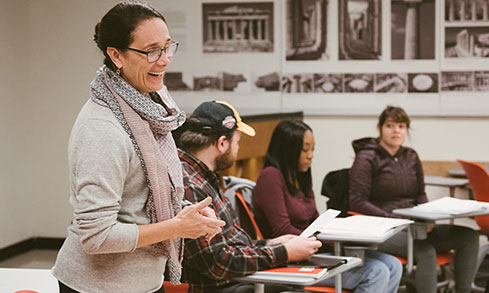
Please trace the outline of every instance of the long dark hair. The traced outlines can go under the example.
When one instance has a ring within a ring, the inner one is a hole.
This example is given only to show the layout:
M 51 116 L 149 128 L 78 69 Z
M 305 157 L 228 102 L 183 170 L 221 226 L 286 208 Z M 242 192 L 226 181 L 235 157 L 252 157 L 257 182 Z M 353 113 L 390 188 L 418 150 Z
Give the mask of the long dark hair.
M 303 148 L 304 133 L 308 130 L 312 132 L 312 130 L 305 122 L 294 120 L 284 120 L 277 125 L 272 135 L 270 143 L 265 157 L 264 168 L 270 166 L 277 168 L 283 175 L 286 183 L 287 189 L 290 194 L 295 195 L 300 190 L 304 193 L 306 197 L 312 197 L 312 177 L 310 168 L 305 172 L 299 172 L 298 162 Z M 296 187 L 295 182 L 299 182 L 299 189 Z
M 113 47 L 122 51 L 126 50 L 132 41 L 132 33 L 141 21 L 153 18 L 161 18 L 166 24 L 166 21 L 162 14 L 148 4 L 135 1 L 128 1 L 126 2 L 122 2 L 116 5 L 105 14 L 100 22 L 95 27 L 94 40 L 99 48 L 103 53 L 105 57 L 104 64 L 114 71 L 117 69 L 111 60 L 107 53 L 107 47 Z

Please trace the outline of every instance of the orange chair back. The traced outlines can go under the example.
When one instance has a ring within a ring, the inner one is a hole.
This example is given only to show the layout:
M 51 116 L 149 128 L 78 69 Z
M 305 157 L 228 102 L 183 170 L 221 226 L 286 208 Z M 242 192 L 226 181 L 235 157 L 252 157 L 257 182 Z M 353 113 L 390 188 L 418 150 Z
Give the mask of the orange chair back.
M 462 160 L 459 159 L 458 161 L 462 166 L 470 183 L 473 193 L 474 199 L 478 201 L 489 202 L 489 175 L 486 169 L 478 163 Z M 489 231 L 489 216 L 477 216 L 475 218 L 478 225 L 481 229 L 485 231 Z
M 241 203 L 247 214 L 255 230 L 256 234 L 258 240 L 263 240 L 264 238 L 258 226 L 250 209 L 243 196 L 240 192 L 236 192 L 235 196 L 236 196 Z

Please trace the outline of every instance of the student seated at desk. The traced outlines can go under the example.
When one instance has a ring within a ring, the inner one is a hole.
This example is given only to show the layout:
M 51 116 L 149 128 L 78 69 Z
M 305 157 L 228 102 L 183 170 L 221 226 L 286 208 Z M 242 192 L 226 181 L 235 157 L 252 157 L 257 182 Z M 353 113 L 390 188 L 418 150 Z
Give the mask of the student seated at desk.
M 236 160 L 241 133 L 254 136 L 255 132 L 253 128 L 243 123 L 237 112 L 226 102 L 205 102 L 197 107 L 187 122 L 186 127 L 180 137 L 180 158 L 184 169 L 185 198 L 193 203 L 197 203 L 208 197 L 213 198 L 212 206 L 217 216 L 226 223 L 221 232 L 210 240 L 205 237 L 200 237 L 196 239 L 185 239 L 184 258 L 184 271 L 186 281 L 190 283 L 190 292 L 254 292 L 253 284 L 237 283 L 233 278 L 246 276 L 255 272 L 282 265 L 289 261 L 305 260 L 312 256 L 321 247 L 321 242 L 312 237 L 306 238 L 293 235 L 286 235 L 269 240 L 255 241 L 240 227 L 237 217 L 229 200 L 225 197 L 219 186 L 219 178 L 216 171 L 223 170 L 231 166 Z M 265 286 L 266 292 L 277 292 L 289 288 L 282 286 L 270 286 Z
M 397 217 L 391 211 L 398 208 L 406 208 L 427 202 L 422 166 L 417 154 L 412 148 L 403 146 L 410 124 L 410 119 L 403 109 L 399 107 L 388 106 L 379 117 L 378 124 L 379 138 L 373 138 L 369 137 L 355 140 L 352 144 L 356 154 L 355 160 L 350 170 L 350 186 L 349 192 L 350 210 L 368 215 L 388 217 Z M 477 233 L 469 228 L 451 225 L 428 226 L 428 236 L 426 240 L 414 240 L 414 261 L 417 266 L 415 281 L 417 292 L 427 293 L 436 292 L 436 252 L 446 252 L 455 249 L 455 270 L 456 292 L 470 292 L 472 279 L 475 273 L 479 243 Z M 400 232 L 379 246 L 379 250 L 403 257 L 407 255 L 407 232 Z
M 312 188 L 311 166 L 315 144 L 311 128 L 304 122 L 292 120 L 284 120 L 278 124 L 273 133 L 266 155 L 264 167 L 256 183 L 253 196 L 253 204 L 256 220 L 265 237 L 276 237 L 286 234 L 293 234 L 298 235 L 314 221 L 318 216 Z M 370 292 L 374 293 L 397 292 L 402 272 L 402 264 L 394 257 L 387 254 L 368 250 L 363 266 L 355 268 L 342 274 L 342 286 L 349 289 L 355 288 L 355 292 Z M 321 285 L 334 286 L 334 278 L 325 280 Z

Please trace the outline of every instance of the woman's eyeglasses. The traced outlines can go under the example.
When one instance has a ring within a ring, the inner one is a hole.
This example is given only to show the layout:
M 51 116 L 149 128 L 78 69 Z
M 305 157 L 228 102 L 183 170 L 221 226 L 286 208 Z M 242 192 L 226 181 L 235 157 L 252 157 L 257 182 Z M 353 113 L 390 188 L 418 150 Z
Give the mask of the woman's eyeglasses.
M 149 63 L 153 63 L 159 60 L 163 52 L 164 52 L 167 58 L 172 57 L 176 54 L 179 44 L 178 42 L 171 42 L 169 45 L 163 48 L 158 48 L 147 51 L 144 51 L 128 47 L 127 49 L 134 51 L 141 54 L 145 54 L 147 56 L 147 60 Z

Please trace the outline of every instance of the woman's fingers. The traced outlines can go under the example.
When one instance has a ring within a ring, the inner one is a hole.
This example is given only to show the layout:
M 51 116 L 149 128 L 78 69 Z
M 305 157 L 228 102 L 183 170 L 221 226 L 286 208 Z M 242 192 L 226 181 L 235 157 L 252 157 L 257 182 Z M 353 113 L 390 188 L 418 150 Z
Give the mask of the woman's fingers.
M 210 197 L 206 197 L 205 199 L 201 201 L 194 205 L 198 212 L 202 211 L 205 208 L 209 206 L 212 202 L 212 198 Z

